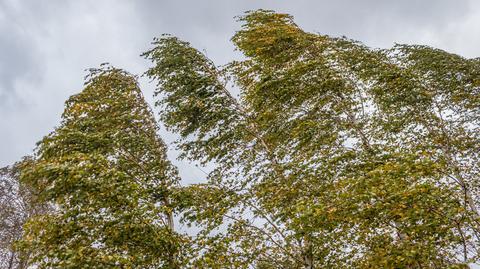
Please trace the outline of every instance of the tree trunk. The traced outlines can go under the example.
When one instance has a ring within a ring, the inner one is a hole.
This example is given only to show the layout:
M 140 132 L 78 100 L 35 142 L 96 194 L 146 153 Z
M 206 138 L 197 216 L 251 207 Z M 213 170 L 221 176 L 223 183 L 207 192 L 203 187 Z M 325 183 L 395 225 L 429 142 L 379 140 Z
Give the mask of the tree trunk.
M 304 241 L 304 254 L 303 252 L 304 268 L 307 269 L 312 269 L 314 268 L 313 255 L 313 251 L 311 242 L 309 238 L 305 236 Z
M 8 269 L 13 269 L 13 263 L 15 255 L 15 252 L 13 251 L 11 251 L 11 253 L 8 265 Z
M 169 211 L 166 213 L 167 223 L 168 227 L 172 233 L 175 231 L 173 214 L 171 211 L 170 207 L 170 203 L 168 198 L 165 198 L 164 202 Z M 176 260 L 176 252 L 174 252 L 172 251 L 169 256 L 169 262 L 168 260 L 169 266 L 169 268 L 174 269 L 180 268 L 179 267 Z

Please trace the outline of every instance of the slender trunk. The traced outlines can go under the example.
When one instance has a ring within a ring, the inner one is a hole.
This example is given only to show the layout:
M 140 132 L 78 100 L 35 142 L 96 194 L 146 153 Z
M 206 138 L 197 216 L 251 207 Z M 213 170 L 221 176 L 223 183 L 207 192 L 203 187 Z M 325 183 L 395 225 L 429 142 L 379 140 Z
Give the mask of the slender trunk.
M 8 269 L 13 269 L 13 265 L 15 254 L 14 250 L 13 252 L 12 250 L 11 253 L 8 265 Z
M 167 224 L 169 228 L 171 231 L 172 232 L 176 231 L 175 230 L 174 223 L 173 214 L 172 212 L 168 212 L 167 215 Z
M 371 156 L 375 156 L 375 152 L 371 145 L 370 141 L 369 141 L 368 137 L 358 125 L 356 116 L 349 111 L 347 113 L 347 117 L 351 126 L 357 135 L 360 139 L 361 143 L 361 147 Z M 394 226 L 397 231 L 399 241 L 401 242 L 407 240 L 408 238 L 407 234 L 403 233 L 401 230 L 401 223 L 397 221 L 393 221 L 392 225 Z M 344 96 L 340 96 L 340 98 L 344 100 Z M 408 269 L 411 266 L 407 266 Z
M 438 117 L 438 125 L 440 129 L 441 134 L 446 142 L 441 144 L 440 147 L 442 151 L 446 158 L 447 164 L 449 165 L 453 172 L 457 182 L 464 191 L 464 198 L 465 208 L 469 207 L 472 212 L 478 217 L 480 217 L 480 213 L 472 197 L 472 194 L 467 183 L 461 174 L 461 170 L 455 156 L 455 154 L 452 150 L 452 142 L 451 136 L 446 125 L 444 118 L 442 114 L 442 110 L 438 103 L 435 103 L 437 109 Z M 431 126 L 426 118 L 422 118 L 421 122 L 431 135 L 435 137 L 436 133 L 435 131 Z
M 310 238 L 309 239 L 306 235 L 304 238 L 304 251 L 303 255 L 304 267 L 306 269 L 313 269 L 314 267 L 313 254 L 313 250 Z
M 259 131 L 255 122 L 250 122 L 248 126 L 248 131 L 258 140 L 266 155 L 269 162 L 270 162 L 273 172 L 277 174 L 280 178 L 285 179 L 285 176 L 282 170 L 280 163 L 275 156 L 273 151 L 267 143 L 263 138 L 260 131 Z M 306 269 L 314 269 L 313 254 L 313 247 L 310 241 L 307 236 L 304 239 L 304 244 L 303 251 L 299 253 L 302 259 Z M 222 90 L 231 101 L 236 108 L 240 114 L 244 119 L 248 121 L 249 116 L 245 109 L 241 105 L 236 98 L 233 97 L 224 85 L 220 85 Z M 218 73 L 215 69 L 210 73 L 218 78 Z
M 173 214 L 170 207 L 170 202 L 168 198 L 165 198 L 164 201 L 165 204 L 168 209 L 168 212 L 166 213 L 167 223 L 169 229 L 171 233 L 174 233 L 175 229 L 174 227 L 174 223 Z M 169 268 L 174 269 L 175 269 L 179 268 L 176 258 L 177 253 L 176 251 L 172 251 L 169 255 L 169 261 L 168 259 L 169 267 Z

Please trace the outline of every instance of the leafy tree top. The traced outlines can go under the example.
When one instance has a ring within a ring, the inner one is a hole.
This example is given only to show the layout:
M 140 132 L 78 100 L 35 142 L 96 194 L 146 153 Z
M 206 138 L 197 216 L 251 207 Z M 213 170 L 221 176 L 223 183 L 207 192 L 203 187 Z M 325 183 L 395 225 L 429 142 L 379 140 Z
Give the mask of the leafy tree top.
M 157 134 L 158 128 L 156 123 L 134 77 L 122 70 L 110 67 L 91 70 L 83 91 L 67 100 L 61 125 L 38 144 L 34 164 L 26 167 L 22 172 L 22 180 L 38 189 L 43 200 L 52 203 L 58 208 L 54 213 L 33 218 L 27 225 L 24 238 L 20 245 L 27 249 L 33 249 L 31 262 L 43 268 L 59 267 L 66 268 L 88 267 L 93 268 L 116 268 L 120 267 L 139 268 L 173 268 L 181 239 L 173 230 L 173 210 L 170 200 L 178 181 L 177 171 L 166 158 L 166 147 Z
M 157 105 L 160 109 L 160 116 L 168 129 L 181 135 L 178 144 L 184 157 L 216 165 L 208 184 L 192 186 L 190 196 L 192 200 L 185 219 L 204 225 L 204 240 L 199 242 L 199 249 L 205 249 L 195 263 L 216 268 L 211 258 L 224 261 L 225 267 L 245 268 L 254 265 L 260 268 L 388 267 L 409 268 L 456 266 L 478 259 L 476 243 L 478 213 L 479 129 L 480 66 L 478 59 L 468 59 L 440 50 L 418 45 L 397 45 L 390 49 L 372 49 L 356 41 L 305 32 L 294 23 L 291 16 L 258 9 L 238 18 L 244 24 L 231 40 L 246 58 L 218 67 L 202 53 L 175 37 L 164 36 L 154 41 L 154 48 L 143 55 L 155 64 L 146 74 L 157 81 Z M 241 93 L 238 97 L 232 95 L 232 88 Z

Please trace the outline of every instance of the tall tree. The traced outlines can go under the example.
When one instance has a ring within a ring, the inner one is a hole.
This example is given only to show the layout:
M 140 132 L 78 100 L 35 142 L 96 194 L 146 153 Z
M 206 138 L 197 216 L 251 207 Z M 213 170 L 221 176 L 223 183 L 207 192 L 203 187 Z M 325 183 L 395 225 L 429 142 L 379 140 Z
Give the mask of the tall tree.
M 461 267 L 478 260 L 478 206 L 479 146 L 480 62 L 428 47 L 400 45 L 388 50 L 371 49 L 355 41 L 305 32 L 297 26 L 289 15 L 259 10 L 238 18 L 244 24 L 231 40 L 246 58 L 220 67 L 186 42 L 170 36 L 164 36 L 154 41 L 154 48 L 143 55 L 155 64 L 147 73 L 158 82 L 157 93 L 161 119 L 169 129 L 182 135 L 178 143 L 184 158 L 212 164 L 216 167 L 210 174 L 208 184 L 194 185 L 185 190 L 185 220 L 204 226 L 196 241 L 199 255 L 191 260 L 193 267 L 224 268 L 400 268 L 432 268 Z M 232 89 L 240 91 L 240 97 L 232 96 Z
M 108 67 L 91 70 L 82 92 L 69 98 L 59 127 L 39 142 L 34 159 L 34 165 L 25 167 L 21 174 L 21 180 L 39 191 L 40 199 L 55 205 L 55 212 L 31 219 L 26 225 L 21 247 L 32 251 L 30 263 L 42 268 L 177 268 L 180 264 L 180 243 L 183 239 L 174 231 L 171 198 L 178 183 L 177 171 L 166 158 L 166 147 L 157 134 L 158 128 L 155 120 L 142 95 L 135 77 L 119 69 Z

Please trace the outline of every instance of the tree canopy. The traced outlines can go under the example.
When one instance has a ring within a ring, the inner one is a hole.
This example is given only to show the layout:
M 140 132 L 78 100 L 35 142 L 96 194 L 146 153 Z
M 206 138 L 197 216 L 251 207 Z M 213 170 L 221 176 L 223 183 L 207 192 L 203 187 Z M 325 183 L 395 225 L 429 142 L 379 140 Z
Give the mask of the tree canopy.
M 170 35 L 155 40 L 153 49 L 143 54 L 155 64 L 146 74 L 157 81 L 157 104 L 161 118 L 169 130 L 181 135 L 178 145 L 186 158 L 214 164 L 216 168 L 209 176 L 209 183 L 190 187 L 191 197 L 195 197 L 185 213 L 185 220 L 197 222 L 205 228 L 201 236 L 203 267 L 218 268 L 217 260 L 225 260 L 223 267 L 247 268 L 252 265 L 259 268 L 379 268 L 432 268 L 461 267 L 478 258 L 478 181 L 480 65 L 477 59 L 471 60 L 430 47 L 414 45 L 397 45 L 391 49 L 372 49 L 352 40 L 305 32 L 294 23 L 291 16 L 258 9 L 239 18 L 243 25 L 231 40 L 246 58 L 219 67 L 188 43 Z M 232 88 L 240 92 L 238 97 L 232 95 Z
M 67 102 L 61 125 L 39 143 L 35 156 L 34 164 L 22 170 L 21 180 L 39 190 L 41 199 L 55 205 L 55 212 L 33 218 L 27 224 L 21 247 L 33 250 L 31 261 L 41 268 L 175 268 L 181 237 L 173 231 L 173 209 L 170 202 L 170 196 L 178 182 L 177 171 L 166 158 L 166 147 L 157 135 L 158 127 L 142 95 L 135 78 L 124 71 L 109 67 L 91 70 L 82 92 L 71 97 Z
M 255 10 L 238 17 L 241 27 L 231 39 L 243 58 L 218 66 L 203 53 L 175 36 L 165 35 L 155 39 L 150 50 L 141 55 L 153 63 L 145 73 L 155 84 L 155 105 L 159 115 L 158 124 L 143 96 L 136 77 L 125 71 L 108 66 L 90 70 L 83 90 L 67 100 L 60 126 L 40 141 L 33 157 L 19 165 L 15 174 L 20 184 L 34 194 L 35 200 L 50 209 L 30 215 L 19 233 L 23 237 L 13 245 L 19 260 L 41 268 L 293 268 L 468 268 L 468 264 L 480 262 L 480 60 L 467 58 L 428 46 L 399 44 L 387 49 L 375 49 L 353 40 L 306 32 L 298 26 L 290 15 L 267 10 Z M 177 170 L 166 157 L 166 146 L 158 134 L 160 123 L 177 135 L 176 145 L 181 158 L 210 167 L 204 183 L 181 185 Z M 194 228 L 188 234 L 174 228 L 174 219 Z

